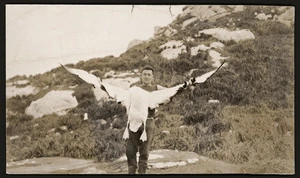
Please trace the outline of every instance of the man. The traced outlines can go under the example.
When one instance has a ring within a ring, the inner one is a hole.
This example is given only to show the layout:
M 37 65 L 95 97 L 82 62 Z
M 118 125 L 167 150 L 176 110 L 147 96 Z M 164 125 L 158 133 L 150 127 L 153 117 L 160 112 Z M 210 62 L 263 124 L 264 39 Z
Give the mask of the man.
M 131 174 L 135 174 L 137 169 L 139 174 L 145 174 L 148 165 L 148 161 L 151 144 L 153 140 L 154 136 L 155 126 L 154 119 L 155 113 L 155 109 L 152 109 L 148 108 L 148 117 L 146 121 L 146 126 L 147 140 L 143 142 L 140 139 L 142 133 L 144 128 L 144 127 L 143 123 L 136 132 L 134 132 L 129 129 L 129 139 L 127 139 L 126 146 L 126 153 L 128 165 L 128 173 Z M 142 69 L 141 74 L 141 81 L 137 84 L 133 84 L 131 87 L 135 85 L 145 90 L 150 92 L 156 90 L 163 89 L 164 87 L 158 85 L 154 85 L 154 70 L 151 66 L 147 66 Z M 137 164 L 137 159 L 136 154 L 138 151 L 140 155 L 139 157 L 139 161 Z

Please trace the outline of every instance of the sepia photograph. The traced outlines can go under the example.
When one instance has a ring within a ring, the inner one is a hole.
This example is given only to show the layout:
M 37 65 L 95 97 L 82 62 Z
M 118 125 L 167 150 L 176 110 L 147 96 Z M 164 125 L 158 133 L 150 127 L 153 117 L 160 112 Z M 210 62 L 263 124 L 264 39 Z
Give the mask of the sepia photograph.
M 6 175 L 27 174 L 45 174 L 49 175 L 80 174 L 86 175 L 131 174 L 256 174 L 295 175 L 295 95 L 295 7 L 291 5 L 204 5 L 179 4 L 175 5 L 112 4 L 5 4 L 5 55 L 6 141 Z

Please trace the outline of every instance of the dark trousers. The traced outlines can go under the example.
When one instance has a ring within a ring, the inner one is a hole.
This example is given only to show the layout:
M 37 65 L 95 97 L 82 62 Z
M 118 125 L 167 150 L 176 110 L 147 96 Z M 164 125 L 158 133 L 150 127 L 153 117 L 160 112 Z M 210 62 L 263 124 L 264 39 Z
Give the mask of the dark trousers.
M 142 133 L 144 128 L 144 127 L 143 123 L 142 125 L 138 130 L 137 132 L 133 132 L 129 130 L 129 139 L 127 139 L 126 146 L 126 153 L 128 165 L 128 173 L 131 174 L 135 174 L 138 167 L 138 173 L 143 174 L 145 174 L 147 168 L 150 149 L 154 136 L 155 126 L 154 119 L 147 119 L 146 122 L 146 128 L 147 140 L 143 142 L 143 141 L 139 140 Z M 139 161 L 137 164 L 137 159 L 136 154 L 138 151 L 140 155 L 139 157 Z

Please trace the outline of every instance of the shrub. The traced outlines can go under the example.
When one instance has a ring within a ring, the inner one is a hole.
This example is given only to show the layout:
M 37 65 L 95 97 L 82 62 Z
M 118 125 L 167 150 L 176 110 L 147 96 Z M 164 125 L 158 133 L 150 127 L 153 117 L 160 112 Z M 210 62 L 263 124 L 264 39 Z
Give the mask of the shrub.
M 10 110 L 11 111 L 19 113 L 25 113 L 25 109 L 29 106 L 32 100 L 32 95 L 26 96 L 22 96 L 19 95 L 12 97 L 6 100 L 6 108 Z
M 292 28 L 278 21 L 260 21 L 256 23 L 256 29 L 257 35 L 265 36 L 269 35 L 284 34 L 289 34 L 294 33 Z
M 36 157 L 36 158 L 41 157 L 49 157 L 60 156 L 62 152 L 62 148 L 60 142 L 57 138 L 54 138 L 50 136 L 49 137 L 43 138 L 41 138 L 33 143 L 30 147 L 31 148 L 27 156 L 27 157 L 31 158 Z
M 25 114 L 18 114 L 16 115 L 7 117 L 6 119 L 8 120 L 10 124 L 9 125 L 6 129 L 6 134 L 10 136 L 19 135 L 25 133 L 31 128 L 32 128 L 32 123 L 29 121 L 33 120 L 33 117 Z
M 125 129 L 110 129 L 102 130 L 98 129 L 99 127 L 100 126 L 96 126 L 92 129 L 94 130 L 93 134 L 93 138 L 95 143 L 95 149 L 96 157 L 98 161 L 111 161 L 117 158 L 118 158 L 125 153 L 125 143 L 123 139 L 122 141 L 122 137 L 124 130 Z
M 61 155 L 66 157 L 79 158 L 90 159 L 95 157 L 96 155 L 95 142 L 92 135 L 91 130 L 88 125 L 84 127 L 80 127 L 82 128 L 76 130 L 72 133 L 67 133 L 62 136 L 61 144 L 62 150 Z
M 152 145 L 152 149 L 168 149 L 184 151 L 192 151 L 194 147 L 195 137 L 195 133 L 194 129 L 190 128 L 179 128 L 169 126 L 171 127 L 167 130 L 170 130 L 170 134 L 163 134 L 161 133 L 162 129 L 158 129 L 160 130 L 156 131 L 155 138 Z
M 220 112 L 221 107 L 217 104 L 212 104 L 206 103 L 205 105 L 203 102 L 201 107 L 197 107 L 199 106 L 193 104 L 191 105 L 186 105 L 185 107 L 187 115 L 184 118 L 183 116 L 183 120 L 184 124 L 193 125 L 199 123 L 206 127 L 207 127 L 210 120 L 219 119 L 218 113 Z M 191 114 L 188 114 L 189 113 Z
M 68 130 L 74 130 L 81 129 L 83 125 L 85 125 L 84 121 L 81 116 L 82 115 L 77 114 L 69 113 L 68 114 L 60 117 L 58 121 L 58 124 L 61 126 L 67 126 Z

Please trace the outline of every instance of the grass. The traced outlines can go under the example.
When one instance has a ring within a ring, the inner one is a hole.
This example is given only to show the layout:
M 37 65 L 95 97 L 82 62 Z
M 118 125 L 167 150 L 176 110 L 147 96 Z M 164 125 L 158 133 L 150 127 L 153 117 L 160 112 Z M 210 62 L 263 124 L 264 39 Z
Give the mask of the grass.
M 275 160 L 288 160 L 292 161 L 294 158 L 294 146 L 293 133 L 290 137 L 287 132 L 294 133 L 293 116 L 293 110 L 286 109 L 278 110 L 270 110 L 269 108 L 262 106 L 250 106 L 246 107 L 228 106 L 222 111 L 223 119 L 224 119 L 231 123 L 231 131 L 226 133 L 223 137 L 226 143 L 223 147 L 217 150 L 222 160 L 226 160 L 235 163 L 243 163 L 246 169 L 255 169 L 255 165 L 258 170 L 263 163 L 266 170 L 267 165 L 266 162 L 272 162 L 273 166 L 282 166 L 286 171 L 291 170 L 284 163 L 280 164 L 281 163 Z M 256 162 L 260 162 L 261 164 L 253 164 Z M 277 172 L 284 172 L 284 170 L 282 171 L 277 170 Z M 272 173 L 276 169 L 272 169 Z M 263 172 L 262 169 L 259 173 Z

